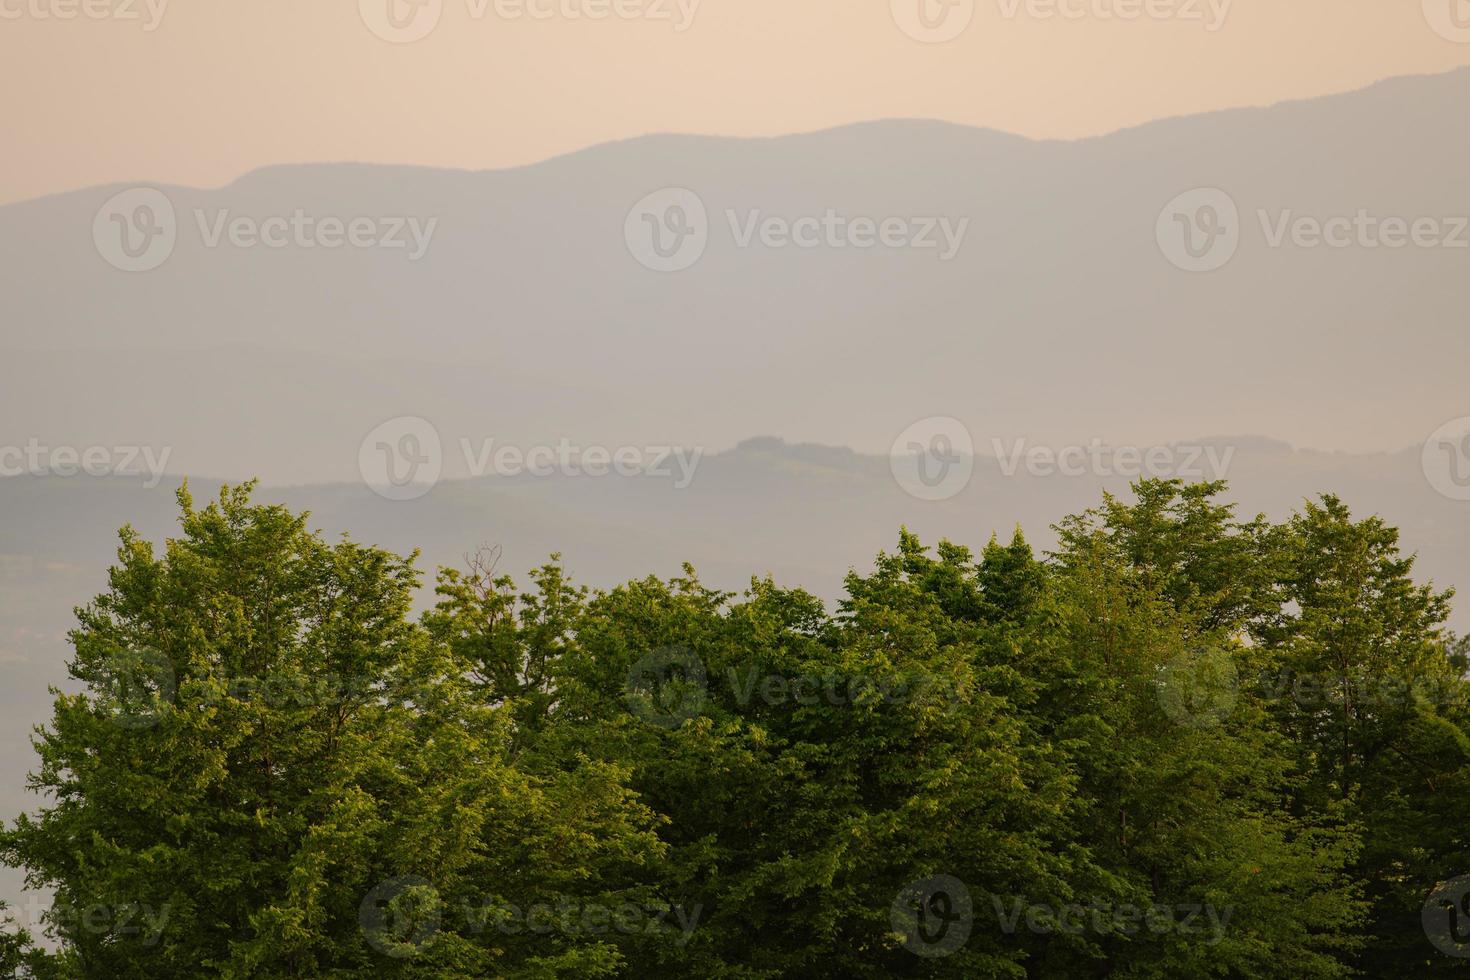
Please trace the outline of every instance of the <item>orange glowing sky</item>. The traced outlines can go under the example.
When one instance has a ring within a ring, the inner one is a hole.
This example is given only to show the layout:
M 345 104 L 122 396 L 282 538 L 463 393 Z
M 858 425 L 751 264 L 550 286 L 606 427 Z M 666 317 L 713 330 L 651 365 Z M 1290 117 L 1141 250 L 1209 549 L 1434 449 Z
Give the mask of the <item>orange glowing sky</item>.
M 1069 138 L 1096 134 L 1160 117 L 1344 91 L 1393 75 L 1442 72 L 1470 62 L 1470 27 L 1460 32 L 1449 18 L 1455 4 L 1470 24 L 1470 0 L 950 0 L 803 0 L 0 0 L 0 75 L 5 91 L 0 201 L 12 201 L 98 183 L 143 180 L 215 186 L 266 163 L 351 160 L 488 168 L 525 163 L 599 142 L 652 132 L 770 135 L 884 117 L 930 117 L 1042 137 Z M 367 26 L 385 23 L 390 1 L 401 18 L 438 15 L 431 33 L 414 43 L 389 43 Z M 904 33 L 921 1 L 941 28 L 964 27 L 951 41 L 927 44 Z

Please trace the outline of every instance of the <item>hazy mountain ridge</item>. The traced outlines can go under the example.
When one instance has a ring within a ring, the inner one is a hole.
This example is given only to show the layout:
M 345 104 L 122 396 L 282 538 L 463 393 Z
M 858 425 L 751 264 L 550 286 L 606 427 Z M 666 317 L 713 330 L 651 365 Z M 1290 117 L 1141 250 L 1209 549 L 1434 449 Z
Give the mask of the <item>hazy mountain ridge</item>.
M 721 584 L 734 588 L 763 561 L 821 570 L 820 580 L 798 582 L 832 598 L 848 566 L 862 566 L 906 524 L 932 540 L 944 536 L 973 546 L 1020 523 L 1042 547 L 1049 542 L 1050 524 L 1098 503 L 1104 491 L 1126 494 L 1130 480 L 1123 476 L 1037 475 L 978 451 L 969 485 L 948 501 L 922 501 L 909 496 L 896 481 L 889 457 L 762 435 L 700 458 L 689 487 L 679 489 L 671 479 L 655 477 L 515 476 L 443 481 L 420 500 L 383 500 L 360 482 L 302 486 L 263 486 L 258 495 L 312 512 L 314 524 L 401 551 L 424 548 L 423 568 L 452 563 L 481 543 L 501 544 L 510 568 L 529 568 L 554 550 L 566 553 L 588 583 L 606 585 L 647 573 L 668 574 L 686 560 L 735 575 Z M 1404 529 L 1406 547 L 1424 554 L 1442 581 L 1446 570 L 1465 570 L 1452 580 L 1470 581 L 1470 525 L 1463 521 L 1463 505 L 1438 495 L 1423 475 L 1418 446 L 1391 453 L 1355 454 L 1296 449 L 1277 440 L 1242 435 L 1191 441 L 1222 448 L 1229 494 L 1243 515 L 1263 512 L 1280 519 L 1304 499 L 1337 492 L 1360 514 L 1376 513 Z M 172 532 L 180 477 L 170 476 L 151 489 L 142 478 L 0 478 L 0 502 L 9 518 L 0 529 L 0 556 L 57 563 L 59 567 L 100 569 L 111 558 L 117 527 L 129 522 L 155 541 Z M 218 493 L 218 479 L 190 478 L 190 491 L 201 503 Z M 618 548 L 602 548 L 609 538 L 620 539 Z
M 945 123 L 897 120 L 766 139 L 654 136 L 603 145 L 510 171 L 452 171 L 354 164 L 266 167 L 219 189 L 165 188 L 179 215 L 180 243 L 161 269 L 131 276 L 105 264 L 91 241 L 92 217 L 118 185 L 0 207 L 0 267 L 7 269 L 4 345 L 16 379 L 0 397 L 14 432 L 81 444 L 100 439 L 170 444 L 182 470 L 283 483 L 354 479 L 357 443 L 385 417 L 429 417 L 453 447 L 457 440 L 731 446 L 754 430 L 879 452 L 917 417 L 951 415 L 1005 437 L 1052 443 L 1176 441 L 1204 431 L 1257 431 L 1300 445 L 1363 450 L 1410 444 L 1464 411 L 1459 368 L 1470 354 L 1462 317 L 1470 292 L 1463 251 L 1269 248 L 1256 214 L 1470 215 L 1470 193 L 1457 170 L 1470 153 L 1470 72 L 1393 80 L 1345 95 L 1166 120 L 1088 140 L 1039 142 Z M 970 221 L 958 256 L 946 263 L 931 251 L 738 248 L 726 217 L 822 215 L 829 208 L 847 216 L 947 216 Z M 438 222 L 424 258 L 410 263 L 403 251 L 203 248 L 196 217 L 289 215 L 297 208 L 312 216 L 412 216 Z M 1223 187 L 1240 205 L 1244 239 L 1232 263 L 1212 274 L 1182 273 L 1161 255 L 1153 229 L 1163 205 L 1191 187 Z M 712 241 L 695 267 L 669 275 L 642 268 L 623 241 L 628 208 L 653 189 L 678 186 L 697 190 L 708 209 Z M 241 359 L 207 352 L 244 337 L 257 347 Z

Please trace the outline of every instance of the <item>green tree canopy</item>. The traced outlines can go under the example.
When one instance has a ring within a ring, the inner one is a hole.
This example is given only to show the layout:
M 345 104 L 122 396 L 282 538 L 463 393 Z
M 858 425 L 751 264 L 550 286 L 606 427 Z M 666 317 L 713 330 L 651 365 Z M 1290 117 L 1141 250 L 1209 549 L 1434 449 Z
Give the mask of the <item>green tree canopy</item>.
M 929 546 L 908 531 L 867 570 L 850 572 L 839 604 L 759 578 L 738 595 L 705 586 L 693 570 L 593 592 L 574 583 L 555 555 L 520 588 L 487 551 L 440 573 L 430 607 L 415 613 L 416 558 L 319 535 L 304 515 L 252 501 L 252 486 L 229 488 L 201 509 L 181 490 L 179 535 L 158 549 L 125 527 L 107 591 L 77 611 L 70 686 L 36 736 L 38 808 L 0 834 L 0 856 L 53 898 L 43 924 L 0 929 L 0 971 L 11 976 L 142 977 L 1311 977 L 1455 975 L 1470 971 L 1470 845 L 1457 809 L 1470 790 L 1470 718 L 1466 644 L 1444 630 L 1451 595 L 1417 581 L 1391 527 L 1326 495 L 1283 522 L 1237 518 L 1220 485 L 1145 480 L 1133 495 L 1058 522 L 1055 553 L 1038 556 L 1019 529 L 976 552 L 946 540 Z

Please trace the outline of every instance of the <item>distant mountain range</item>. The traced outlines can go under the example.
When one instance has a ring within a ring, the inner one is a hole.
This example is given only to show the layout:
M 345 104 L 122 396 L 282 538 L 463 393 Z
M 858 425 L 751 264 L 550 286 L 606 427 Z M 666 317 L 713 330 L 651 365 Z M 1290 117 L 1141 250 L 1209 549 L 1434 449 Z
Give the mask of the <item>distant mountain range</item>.
M 701 459 L 694 480 L 684 489 L 667 477 L 500 477 L 444 481 L 418 500 L 382 499 L 360 482 L 259 489 L 257 497 L 311 512 L 314 526 L 402 552 L 422 548 L 421 568 L 461 564 L 466 553 L 486 544 L 501 547 L 503 570 L 519 575 L 560 551 L 573 574 L 586 585 L 607 586 L 647 574 L 672 575 L 688 560 L 714 585 L 739 591 L 753 575 L 772 574 L 784 584 L 803 586 L 828 599 L 838 598 L 847 569 L 866 567 L 879 549 L 892 548 L 903 525 L 933 543 L 943 536 L 979 549 L 994 531 L 1006 536 L 1019 524 L 1039 549 L 1053 544 L 1052 523 L 1101 502 L 1103 493 L 1128 494 L 1129 478 L 1035 474 L 989 455 L 975 456 L 972 477 L 948 500 L 920 500 L 903 490 L 889 458 L 763 436 Z M 114 557 L 117 529 L 127 522 L 155 541 L 175 532 L 177 479 L 149 488 L 142 479 L 71 477 L 0 478 L 0 623 L 59 638 L 73 607 L 104 587 L 103 571 Z M 1418 574 L 1446 586 L 1470 581 L 1470 506 L 1436 493 L 1424 475 L 1418 448 L 1388 455 L 1306 452 L 1267 438 L 1241 437 L 1198 441 L 1227 462 L 1228 497 L 1245 517 L 1264 512 L 1277 520 L 1321 493 L 1337 493 L 1361 516 L 1378 514 L 1402 529 L 1405 549 L 1421 554 Z M 0 664 L 38 660 L 0 634 Z M 190 480 L 191 491 L 201 505 L 218 492 L 216 481 Z
M 55 443 L 172 446 L 171 472 L 292 483 L 355 479 L 361 438 L 385 418 L 407 414 L 431 419 L 447 440 L 685 445 L 727 449 L 753 430 L 878 452 L 916 418 L 955 415 L 988 439 L 1160 441 L 1212 431 L 1263 432 L 1296 445 L 1362 451 L 1413 445 L 1447 418 L 1469 414 L 1464 377 L 1470 358 L 1470 249 L 1271 246 L 1281 220 L 1359 215 L 1408 221 L 1469 215 L 1470 70 L 1395 80 L 1341 96 L 1167 120 L 1088 141 L 1040 141 L 928 121 L 885 121 L 772 140 L 650 135 L 519 168 L 485 173 L 343 163 L 265 168 L 220 189 L 159 187 L 176 214 L 176 244 L 154 271 L 123 273 L 103 259 L 93 235 L 119 233 L 102 207 L 125 187 L 103 187 L 0 207 L 0 268 L 5 269 L 0 413 L 8 433 Z M 844 220 L 968 220 L 959 252 L 948 262 L 935 249 L 763 246 L 760 221 L 824 217 L 829 211 Z M 1221 188 L 1239 208 L 1239 245 L 1232 261 L 1214 273 L 1186 273 L 1167 260 L 1155 235 L 1166 204 L 1193 188 Z M 693 190 L 706 210 L 704 255 L 683 272 L 652 272 L 629 249 L 630 208 L 663 187 Z M 309 220 L 371 218 L 378 233 L 411 240 L 403 221 L 436 222 L 422 258 L 410 261 L 411 248 L 234 247 L 229 222 L 253 225 L 299 213 Z

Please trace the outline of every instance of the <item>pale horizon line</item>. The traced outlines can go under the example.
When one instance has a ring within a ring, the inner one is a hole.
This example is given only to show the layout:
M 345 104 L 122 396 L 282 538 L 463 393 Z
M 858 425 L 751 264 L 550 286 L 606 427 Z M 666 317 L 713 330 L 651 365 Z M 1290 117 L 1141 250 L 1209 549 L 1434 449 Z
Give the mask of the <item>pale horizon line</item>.
M 0 209 L 124 186 L 144 186 L 202 192 L 225 190 L 253 176 L 275 170 L 338 167 L 417 170 L 434 172 L 479 175 L 514 173 L 614 147 L 643 141 L 677 139 L 725 142 L 773 142 L 817 137 L 849 130 L 895 124 L 915 124 L 956 129 L 979 135 L 991 135 L 1033 145 L 1081 144 L 1101 141 L 1180 121 L 1251 112 L 1267 112 L 1286 107 L 1350 97 L 1392 84 L 1470 75 L 1470 66 L 1459 66 L 1447 71 L 1390 75 L 1356 87 L 1318 95 L 1284 98 L 1268 103 L 1235 105 L 1189 113 L 1176 113 L 1100 133 L 1074 137 L 1033 137 L 1005 130 L 933 117 L 892 116 L 838 123 L 809 130 L 799 130 L 766 135 L 737 135 L 701 132 L 654 131 L 616 139 L 601 140 L 573 150 L 553 154 L 524 163 L 484 168 L 355 159 L 282 161 L 248 168 L 224 183 L 213 185 L 188 184 L 146 179 L 130 180 L 126 179 L 90 184 L 0 203 Z

